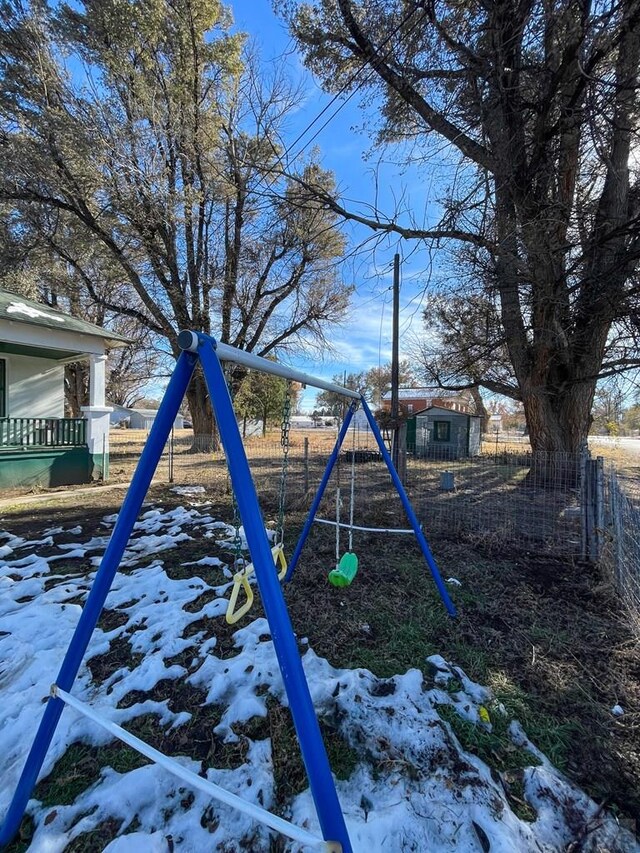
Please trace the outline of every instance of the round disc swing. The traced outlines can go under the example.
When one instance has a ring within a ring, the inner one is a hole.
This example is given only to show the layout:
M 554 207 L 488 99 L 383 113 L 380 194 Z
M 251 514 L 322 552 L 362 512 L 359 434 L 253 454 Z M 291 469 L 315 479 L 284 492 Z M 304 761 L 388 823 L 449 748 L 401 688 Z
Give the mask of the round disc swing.
M 331 584 L 336 587 L 348 587 L 354 579 L 358 569 L 358 557 L 353 551 L 354 494 L 355 490 L 355 429 L 353 435 L 350 487 L 350 500 L 348 546 L 348 551 L 340 556 L 340 518 L 341 500 L 340 477 L 340 460 L 338 456 L 337 466 L 336 513 L 336 521 L 335 525 L 336 535 L 336 564 L 334 569 L 329 572 L 328 579 Z
M 240 519 L 235 494 L 232 494 L 234 513 L 234 567 L 239 570 L 234 574 L 233 585 L 225 617 L 228 624 L 234 624 L 251 610 L 254 600 L 254 594 L 250 579 L 254 572 L 253 562 L 245 563 L 241 552 Z M 283 455 L 278 498 L 278 517 L 275 530 L 274 542 L 271 552 L 278 578 L 281 582 L 287 572 L 287 563 L 284 551 L 284 524 L 288 462 L 291 407 L 291 379 L 287 383 L 281 425 L 281 445 L 283 449 Z M 241 589 L 244 593 L 245 601 L 238 608 L 238 600 Z

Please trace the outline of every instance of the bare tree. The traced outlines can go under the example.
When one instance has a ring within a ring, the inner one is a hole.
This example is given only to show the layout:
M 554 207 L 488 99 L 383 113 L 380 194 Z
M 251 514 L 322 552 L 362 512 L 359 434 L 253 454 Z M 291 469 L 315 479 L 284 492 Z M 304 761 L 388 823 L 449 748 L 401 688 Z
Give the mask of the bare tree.
M 228 34 L 230 18 L 222 4 L 213 0 L 150 0 L 116 7 L 108 0 L 58 8 L 57 12 L 40 5 L 28 9 L 18 0 L 4 0 L 0 28 L 0 141 L 4 155 L 0 180 L 0 203 L 63 214 L 83 236 L 84 243 L 65 245 L 66 262 L 85 275 L 83 247 L 88 240 L 100 246 L 137 298 L 132 303 L 123 294 L 94 294 L 98 303 L 142 324 L 177 356 L 177 331 L 192 327 L 262 355 L 292 345 L 322 340 L 324 325 L 340 319 L 350 294 L 337 277 L 336 265 L 345 244 L 335 231 L 336 215 L 317 202 L 300 204 L 294 185 L 274 173 L 287 112 L 297 106 L 293 90 L 280 75 L 262 86 L 259 69 L 243 51 L 243 38 Z M 187 394 L 195 433 L 214 435 L 210 404 L 202 376 L 197 372 Z M 303 170 L 305 181 L 331 195 L 331 177 L 309 162 Z
M 365 396 L 378 407 L 383 395 L 391 387 L 392 371 L 391 361 L 378 367 L 370 368 L 365 375 Z M 399 382 L 400 386 L 409 385 L 416 381 L 412 363 L 407 359 L 400 359 L 399 364 Z
M 488 415 L 482 396 L 481 389 L 519 400 L 519 388 L 512 369 L 498 312 L 485 293 L 468 293 L 464 296 L 459 295 L 437 294 L 428 298 L 423 314 L 425 336 L 417 336 L 413 350 L 413 357 L 420 366 L 427 382 L 448 391 L 468 390 L 472 397 L 476 413 L 482 418 L 482 428 L 488 423 Z
M 457 157 L 458 170 L 443 203 L 443 218 L 436 227 L 427 228 L 352 210 L 325 197 L 330 209 L 383 233 L 390 232 L 444 246 L 466 245 L 470 265 L 496 307 L 500 330 L 492 339 L 497 353 L 507 350 L 516 395 L 523 403 L 533 449 L 575 452 L 587 437 L 597 377 L 637 364 L 636 333 L 638 328 L 639 192 L 637 163 L 638 69 L 640 57 L 640 1 L 630 0 L 608 3 L 555 0 L 550 2 L 414 0 L 325 0 L 321 3 L 283 2 L 274 3 L 287 17 L 309 65 L 328 90 L 372 90 L 380 107 L 379 143 L 411 142 L 414 163 L 429 154 L 431 144 L 443 140 Z
M 106 380 L 107 400 L 124 405 L 140 396 L 144 387 L 153 377 L 163 359 L 158 344 L 158 339 L 144 326 L 131 317 L 105 307 L 110 303 L 115 305 L 119 302 L 142 309 L 136 293 L 122 276 L 121 270 L 99 244 L 87 239 L 67 217 L 25 206 L 9 208 L 5 207 L 1 223 L 9 216 L 12 223 L 5 228 L 5 240 L 0 246 L 0 286 L 92 323 L 129 339 L 129 345 L 112 349 L 108 354 Z M 65 364 L 65 407 L 71 417 L 80 417 L 82 405 L 89 405 L 89 367 L 86 360 Z

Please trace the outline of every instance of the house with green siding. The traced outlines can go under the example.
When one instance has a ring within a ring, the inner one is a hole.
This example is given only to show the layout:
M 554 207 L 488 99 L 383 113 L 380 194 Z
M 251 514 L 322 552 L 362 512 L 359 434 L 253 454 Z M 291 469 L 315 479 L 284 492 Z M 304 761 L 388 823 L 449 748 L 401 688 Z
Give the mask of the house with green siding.
M 108 471 L 110 408 L 105 405 L 106 364 L 109 348 L 127 346 L 127 339 L 98 326 L 7 291 L 0 290 L 0 489 L 39 486 L 49 487 L 89 482 L 106 476 Z M 90 371 L 89 405 L 82 408 L 82 418 L 64 417 L 64 365 L 78 360 L 88 360 Z

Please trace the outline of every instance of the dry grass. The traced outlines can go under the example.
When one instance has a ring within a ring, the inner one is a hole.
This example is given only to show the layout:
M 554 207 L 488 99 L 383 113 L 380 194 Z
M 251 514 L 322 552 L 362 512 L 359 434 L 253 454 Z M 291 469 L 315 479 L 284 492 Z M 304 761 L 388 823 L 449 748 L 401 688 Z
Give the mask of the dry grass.
M 637 446 L 632 446 L 623 442 L 614 440 L 610 442 L 595 439 L 590 441 L 590 449 L 593 457 L 602 457 L 607 461 L 613 463 L 618 471 L 625 476 L 640 477 L 640 438 L 637 442 Z

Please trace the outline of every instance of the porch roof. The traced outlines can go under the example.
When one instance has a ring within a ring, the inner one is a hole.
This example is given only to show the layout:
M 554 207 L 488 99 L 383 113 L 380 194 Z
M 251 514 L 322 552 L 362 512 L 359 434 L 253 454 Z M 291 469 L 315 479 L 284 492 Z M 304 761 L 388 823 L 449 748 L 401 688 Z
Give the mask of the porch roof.
M 123 346 L 130 342 L 129 339 L 84 320 L 69 315 L 61 311 L 8 291 L 0 290 L 0 320 L 23 323 L 34 326 L 63 331 L 73 334 L 81 334 L 103 339 L 104 345 L 108 348 Z

